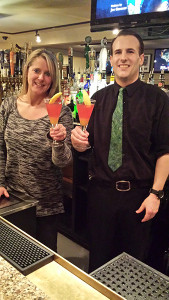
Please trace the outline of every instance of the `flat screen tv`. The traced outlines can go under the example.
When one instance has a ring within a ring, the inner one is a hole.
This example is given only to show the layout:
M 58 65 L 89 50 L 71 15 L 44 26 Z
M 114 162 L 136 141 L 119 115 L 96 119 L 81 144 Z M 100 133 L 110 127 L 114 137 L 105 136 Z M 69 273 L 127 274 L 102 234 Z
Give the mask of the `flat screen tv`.
M 168 49 L 164 48 L 166 49 L 156 49 L 154 55 L 154 72 L 161 72 L 161 70 L 164 70 L 165 72 L 169 72 L 169 47 Z
M 130 27 L 138 27 L 141 25 L 145 26 L 152 25 L 156 25 L 157 23 L 166 22 L 163 24 L 169 23 L 169 0 L 91 0 L 91 31 L 95 31 L 110 30 L 118 24 L 119 28 L 125 28 L 127 24 L 129 28 Z

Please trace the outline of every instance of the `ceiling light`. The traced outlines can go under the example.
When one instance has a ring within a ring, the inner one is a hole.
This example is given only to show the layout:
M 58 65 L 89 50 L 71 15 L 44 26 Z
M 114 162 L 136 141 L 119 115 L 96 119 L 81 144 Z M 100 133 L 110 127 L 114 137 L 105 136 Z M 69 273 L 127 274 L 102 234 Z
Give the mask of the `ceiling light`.
M 36 39 L 36 42 L 39 43 L 41 42 L 41 39 L 39 34 L 37 30 L 35 35 Z
M 116 35 L 119 33 L 119 29 L 118 28 L 114 28 L 112 31 L 113 34 Z

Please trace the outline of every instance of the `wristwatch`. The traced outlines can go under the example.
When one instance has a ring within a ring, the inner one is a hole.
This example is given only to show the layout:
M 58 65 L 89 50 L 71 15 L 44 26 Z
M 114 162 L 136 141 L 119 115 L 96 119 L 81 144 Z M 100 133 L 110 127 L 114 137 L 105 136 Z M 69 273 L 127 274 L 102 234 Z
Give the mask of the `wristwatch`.
M 164 196 L 164 192 L 165 191 L 161 190 L 158 191 L 152 188 L 151 187 L 149 193 L 155 194 L 157 197 L 158 198 L 161 200 Z

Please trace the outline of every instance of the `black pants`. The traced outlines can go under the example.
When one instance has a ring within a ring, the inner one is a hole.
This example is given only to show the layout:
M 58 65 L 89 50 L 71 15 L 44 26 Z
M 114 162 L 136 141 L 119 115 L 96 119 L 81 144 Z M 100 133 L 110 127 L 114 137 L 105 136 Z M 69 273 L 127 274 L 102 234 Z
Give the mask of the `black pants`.
M 57 250 L 57 239 L 58 225 L 60 221 L 61 217 L 61 214 L 56 214 L 58 215 L 54 215 L 42 217 L 37 217 L 36 220 L 37 220 L 36 225 L 36 239 L 48 247 L 52 250 L 56 252 Z
M 127 192 L 120 192 L 110 187 L 104 187 L 91 182 L 88 193 L 88 220 L 90 256 L 89 261 L 89 273 L 123 252 L 125 252 L 142 261 L 146 259 L 150 245 L 151 220 L 143 223 L 141 221 L 145 213 L 136 214 L 136 211 L 144 200 L 149 194 L 149 188 L 134 189 Z

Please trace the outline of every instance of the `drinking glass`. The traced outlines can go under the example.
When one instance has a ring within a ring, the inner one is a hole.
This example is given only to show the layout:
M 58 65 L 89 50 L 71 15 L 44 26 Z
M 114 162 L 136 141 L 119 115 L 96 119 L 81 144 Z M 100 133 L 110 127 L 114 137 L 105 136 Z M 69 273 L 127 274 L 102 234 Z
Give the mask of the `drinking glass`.
M 96 100 L 90 99 L 91 104 L 90 105 L 86 105 L 83 100 L 84 99 L 76 99 L 77 108 L 80 122 L 80 124 L 83 132 L 84 131 L 86 130 L 92 113 Z M 90 146 L 89 145 L 87 149 L 89 149 L 92 147 Z
M 60 99 L 57 99 L 54 103 L 50 103 L 49 104 L 50 100 L 49 98 L 44 99 L 46 106 L 52 128 L 55 128 L 58 124 L 58 122 L 60 114 L 62 107 L 62 103 L 63 101 L 61 97 L 58 98 Z M 58 145 L 56 144 L 60 144 L 55 140 L 53 140 L 53 144 Z

